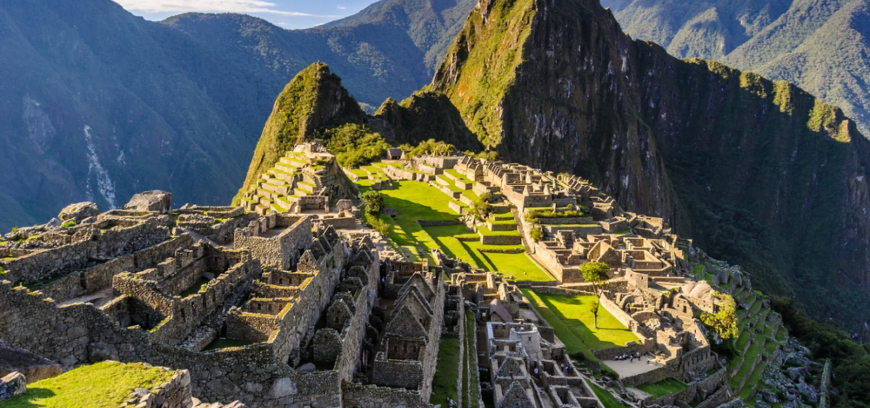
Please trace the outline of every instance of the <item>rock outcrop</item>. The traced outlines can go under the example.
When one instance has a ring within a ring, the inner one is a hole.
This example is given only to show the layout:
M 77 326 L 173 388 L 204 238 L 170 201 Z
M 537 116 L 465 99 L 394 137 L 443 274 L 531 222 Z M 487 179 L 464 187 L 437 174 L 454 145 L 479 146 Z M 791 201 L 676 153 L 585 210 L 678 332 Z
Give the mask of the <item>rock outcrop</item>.
M 36 355 L 18 347 L 14 347 L 0 341 L 0 378 L 15 372 L 21 373 L 31 382 L 54 377 L 64 372 L 59 364 Z
M 96 203 L 90 202 L 82 202 L 71 204 L 62 209 L 58 217 L 62 221 L 73 220 L 77 222 L 87 218 L 99 215 L 100 211 Z
M 155 212 L 166 213 L 171 210 L 172 202 L 172 194 L 166 192 L 155 190 L 135 194 L 131 199 L 124 207 L 126 210 L 143 211 L 151 211 Z

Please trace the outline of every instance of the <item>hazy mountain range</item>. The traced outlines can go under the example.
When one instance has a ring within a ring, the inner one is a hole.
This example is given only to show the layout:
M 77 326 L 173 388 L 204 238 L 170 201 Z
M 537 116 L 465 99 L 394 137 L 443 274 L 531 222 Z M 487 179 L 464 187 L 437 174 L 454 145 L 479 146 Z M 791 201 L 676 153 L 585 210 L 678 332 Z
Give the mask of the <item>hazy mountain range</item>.
M 247 164 L 276 96 L 296 73 L 313 62 L 324 61 L 346 80 L 350 91 L 363 106 L 377 106 L 389 97 L 401 100 L 429 82 L 438 62 L 475 2 L 467 0 L 392 0 L 376 3 L 355 16 L 311 30 L 287 31 L 260 19 L 242 15 L 187 14 L 154 23 L 132 15 L 110 0 L 36 0 L 0 3 L 0 102 L 0 175 L 0 229 L 46 221 L 68 202 L 93 200 L 103 209 L 123 205 L 132 194 L 149 188 L 173 191 L 176 202 L 228 203 L 244 178 Z

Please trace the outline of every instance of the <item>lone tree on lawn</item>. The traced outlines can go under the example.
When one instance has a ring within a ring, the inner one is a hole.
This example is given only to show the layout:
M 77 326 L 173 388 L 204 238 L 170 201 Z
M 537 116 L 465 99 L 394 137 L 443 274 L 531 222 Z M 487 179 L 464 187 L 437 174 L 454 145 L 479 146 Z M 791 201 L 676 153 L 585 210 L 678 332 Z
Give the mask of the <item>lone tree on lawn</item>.
M 601 262 L 592 262 L 581 265 L 581 271 L 585 282 L 592 283 L 596 297 L 591 309 L 594 319 L 594 325 L 595 329 L 598 329 L 597 323 L 599 307 L 599 299 L 601 295 L 601 292 L 598 284 L 608 279 L 608 273 L 610 269 L 608 264 Z

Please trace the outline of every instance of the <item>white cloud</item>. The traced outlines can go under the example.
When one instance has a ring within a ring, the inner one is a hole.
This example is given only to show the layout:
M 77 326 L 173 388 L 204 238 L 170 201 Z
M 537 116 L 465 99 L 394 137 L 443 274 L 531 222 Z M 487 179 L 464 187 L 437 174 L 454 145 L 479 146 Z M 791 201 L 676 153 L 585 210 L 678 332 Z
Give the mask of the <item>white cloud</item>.
M 263 13 L 297 17 L 338 17 L 340 16 L 318 15 L 299 12 L 280 10 L 276 8 L 276 4 L 268 1 L 258 0 L 114 0 L 126 9 L 152 13 L 199 12 L 253 13 Z
M 335 7 L 339 10 L 345 10 L 348 8 L 346 7 L 341 5 L 338 5 Z

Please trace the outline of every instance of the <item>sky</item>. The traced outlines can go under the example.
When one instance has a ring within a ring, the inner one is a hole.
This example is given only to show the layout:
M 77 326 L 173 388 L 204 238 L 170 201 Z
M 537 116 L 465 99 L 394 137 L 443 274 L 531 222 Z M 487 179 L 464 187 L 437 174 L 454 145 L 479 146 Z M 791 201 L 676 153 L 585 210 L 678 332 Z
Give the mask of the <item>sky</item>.
M 187 12 L 220 13 L 242 13 L 262 18 L 281 27 L 289 29 L 298 29 L 312 27 L 355 14 L 377 0 L 114 0 L 133 14 L 151 20 L 161 20 L 171 16 Z

